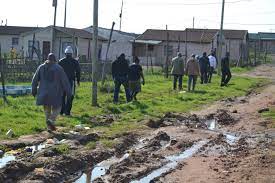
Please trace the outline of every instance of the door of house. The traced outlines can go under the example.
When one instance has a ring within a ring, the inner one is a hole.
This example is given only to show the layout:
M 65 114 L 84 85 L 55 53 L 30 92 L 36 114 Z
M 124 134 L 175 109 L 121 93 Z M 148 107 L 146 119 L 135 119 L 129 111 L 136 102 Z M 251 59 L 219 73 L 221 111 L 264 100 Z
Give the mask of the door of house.
M 43 60 L 46 60 L 48 56 L 48 55 L 50 52 L 50 41 L 43 41 Z

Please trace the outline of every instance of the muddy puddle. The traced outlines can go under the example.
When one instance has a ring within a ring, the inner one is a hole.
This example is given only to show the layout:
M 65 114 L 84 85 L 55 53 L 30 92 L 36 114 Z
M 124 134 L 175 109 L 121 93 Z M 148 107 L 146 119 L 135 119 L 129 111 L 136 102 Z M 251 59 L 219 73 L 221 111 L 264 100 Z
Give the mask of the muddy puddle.
M 42 149 L 46 148 L 46 145 L 44 144 L 37 144 L 39 145 L 28 146 L 24 148 L 26 149 L 22 150 L 17 150 L 6 152 L 2 158 L 0 158 L 0 168 L 2 168 L 6 166 L 9 162 L 14 161 L 16 160 L 16 156 L 22 153 L 22 151 L 28 152 L 32 154 L 32 155 L 36 153 L 37 152 L 41 151 Z
M 218 124 L 216 120 L 214 119 L 209 119 L 211 120 L 207 120 L 204 122 L 207 127 L 208 130 L 213 130 L 213 131 L 218 129 Z
M 204 122 L 207 127 L 208 130 L 219 133 L 224 135 L 225 138 L 227 143 L 231 145 L 235 144 L 240 138 L 240 137 L 233 133 L 226 132 L 220 129 L 219 130 L 219 125 L 216 119 L 212 119 L 208 120 L 204 120 L 206 121 Z
M 77 180 L 76 179 L 75 183 L 85 183 L 91 181 L 93 181 L 98 178 L 105 175 L 109 169 L 112 164 L 118 163 L 128 158 L 129 156 L 128 152 L 121 157 L 122 158 L 113 157 L 107 160 L 103 161 L 99 163 L 90 170 L 89 170 L 85 173 Z
M 7 164 L 8 163 L 15 160 L 16 159 L 15 155 L 7 153 L 5 153 L 5 155 L 1 158 L 0 159 L 0 168 L 2 168 L 6 166 Z
M 187 158 L 191 157 L 196 153 L 197 153 L 200 148 L 208 142 L 206 141 L 200 141 L 194 145 L 190 148 L 177 155 L 174 155 L 166 157 L 166 158 L 168 161 L 168 163 L 162 167 L 158 169 L 155 170 L 146 176 L 138 180 L 131 181 L 131 183 L 149 183 L 155 179 L 155 178 L 159 177 L 164 174 L 174 169 L 176 169 L 180 162 Z

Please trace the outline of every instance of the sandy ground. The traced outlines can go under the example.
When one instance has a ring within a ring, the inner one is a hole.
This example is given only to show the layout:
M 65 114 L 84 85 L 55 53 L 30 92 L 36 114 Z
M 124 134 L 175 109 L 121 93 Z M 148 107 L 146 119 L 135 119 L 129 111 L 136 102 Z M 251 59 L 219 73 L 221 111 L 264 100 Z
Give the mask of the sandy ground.
M 268 183 L 275 182 L 275 157 L 274 138 L 275 130 L 267 128 L 269 121 L 261 117 L 257 110 L 268 107 L 275 106 L 275 87 L 274 83 L 275 75 L 275 69 L 274 65 L 259 66 L 255 71 L 244 75 L 251 77 L 262 77 L 272 79 L 273 83 L 268 86 L 259 93 L 257 92 L 253 93 L 248 96 L 232 99 L 230 102 L 226 101 L 221 101 L 216 103 L 201 111 L 194 111 L 194 113 L 201 116 L 213 113 L 219 109 L 238 112 L 233 114 L 238 121 L 236 124 L 224 127 L 224 130 L 247 136 L 258 136 L 263 138 L 267 136 L 271 137 L 272 142 L 265 145 L 261 144 L 261 142 L 253 148 L 245 146 L 245 145 L 236 152 L 232 154 L 222 155 L 218 153 L 216 154 L 199 154 L 185 161 L 186 165 L 181 168 L 176 170 L 165 176 L 160 178 L 158 182 L 174 183 L 189 182 L 195 183 L 214 182 L 243 182 Z M 260 137 L 257 141 L 261 141 Z

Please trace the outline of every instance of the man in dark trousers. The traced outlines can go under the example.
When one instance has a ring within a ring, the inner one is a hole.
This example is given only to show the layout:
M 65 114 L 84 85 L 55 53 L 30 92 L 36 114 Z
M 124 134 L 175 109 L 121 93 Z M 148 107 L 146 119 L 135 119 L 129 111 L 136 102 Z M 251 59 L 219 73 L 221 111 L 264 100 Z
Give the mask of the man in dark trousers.
M 226 86 L 229 82 L 232 76 L 231 74 L 229 60 L 230 53 L 228 52 L 226 52 L 226 56 L 222 59 L 221 64 L 222 78 L 221 82 L 221 86 Z
M 134 58 L 134 61 L 132 65 L 131 66 L 130 64 L 128 77 L 129 81 L 129 87 L 130 91 L 131 99 L 136 100 L 137 100 L 136 96 L 140 91 L 141 93 L 141 80 L 142 78 L 142 83 L 144 86 L 145 82 L 144 75 L 143 73 L 142 66 L 139 64 L 140 62 L 139 58 L 136 55 Z
M 182 90 L 182 81 L 184 73 L 184 61 L 182 57 L 182 55 L 183 54 L 179 53 L 178 52 L 177 57 L 173 58 L 171 63 L 172 67 L 171 73 L 174 77 L 173 88 L 175 91 L 177 88 L 177 81 L 179 82 L 178 85 L 179 90 Z
M 115 86 L 114 93 L 114 98 L 113 102 L 115 103 L 119 103 L 118 102 L 120 87 L 122 85 L 124 86 L 126 97 L 127 102 L 130 102 L 131 100 L 130 92 L 129 87 L 128 80 L 129 66 L 128 62 L 125 58 L 125 54 L 122 53 L 112 64 L 112 75 L 114 82 Z
M 70 116 L 71 114 L 72 105 L 74 97 L 75 91 L 75 78 L 77 81 L 78 86 L 80 86 L 80 69 L 79 62 L 74 59 L 72 55 L 73 55 L 73 50 L 69 45 L 65 50 L 65 55 L 67 56 L 59 61 L 59 65 L 63 68 L 67 76 L 70 83 L 70 85 L 72 89 L 72 97 L 67 97 L 65 93 L 64 94 L 62 98 L 62 104 L 61 115 L 64 114 Z
M 208 75 L 207 77 L 208 71 L 210 67 L 209 58 L 208 60 L 207 54 L 208 53 L 204 52 L 202 57 L 199 60 L 200 69 L 201 73 L 201 84 L 205 83 L 205 85 L 208 81 Z

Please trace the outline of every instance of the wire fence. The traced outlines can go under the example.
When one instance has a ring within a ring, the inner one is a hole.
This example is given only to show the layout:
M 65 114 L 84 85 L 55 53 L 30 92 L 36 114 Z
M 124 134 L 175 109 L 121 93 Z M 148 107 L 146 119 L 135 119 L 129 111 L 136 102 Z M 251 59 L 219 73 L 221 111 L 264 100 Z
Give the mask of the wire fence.
M 16 83 L 31 82 L 33 76 L 35 72 L 39 65 L 43 63 L 44 62 L 30 60 L 26 59 L 7 59 L 3 58 L 1 64 L 1 69 L 2 73 L 5 77 L 5 82 L 8 83 Z M 81 81 L 91 81 L 92 77 L 92 63 L 80 63 L 81 75 Z M 103 64 L 103 62 L 98 62 L 97 67 L 98 74 L 96 76 L 98 80 L 101 80 Z M 111 74 L 111 64 L 110 62 L 106 62 L 105 67 L 105 72 L 107 75 Z

